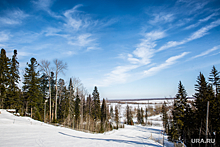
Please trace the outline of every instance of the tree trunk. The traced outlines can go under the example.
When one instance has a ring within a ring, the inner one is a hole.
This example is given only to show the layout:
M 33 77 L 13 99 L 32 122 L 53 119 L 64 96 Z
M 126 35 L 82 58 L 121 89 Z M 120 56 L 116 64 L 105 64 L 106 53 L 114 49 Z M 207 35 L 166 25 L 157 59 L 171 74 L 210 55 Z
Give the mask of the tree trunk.
M 50 85 L 51 81 L 49 76 L 49 97 L 50 101 L 49 99 L 50 103 L 50 117 L 49 115 L 50 119 L 50 124 L 51 122 L 51 83 Z
M 54 114 L 54 110 L 52 110 L 52 120 L 53 122 Z M 54 101 L 52 104 L 52 108 L 54 108 Z
M 26 102 L 26 108 L 25 117 L 28 109 L 28 102 Z
M 55 120 L 57 120 L 57 89 L 58 91 L 57 86 L 57 77 L 58 73 L 56 73 L 56 79 L 55 83 L 56 81 L 55 90 L 56 90 L 55 97 Z
M 32 105 L 31 107 L 31 119 L 32 117 Z

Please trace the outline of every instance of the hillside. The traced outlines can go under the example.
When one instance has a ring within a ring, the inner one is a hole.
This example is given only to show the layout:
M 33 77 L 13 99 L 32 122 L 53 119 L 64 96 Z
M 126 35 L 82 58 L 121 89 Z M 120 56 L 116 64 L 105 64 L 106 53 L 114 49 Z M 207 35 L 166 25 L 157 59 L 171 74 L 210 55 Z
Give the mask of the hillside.
M 0 138 L 1 146 L 11 146 L 9 147 L 18 146 L 33 146 L 31 147 L 38 146 L 97 146 L 127 146 L 150 146 L 154 147 L 158 146 L 162 146 L 162 139 L 163 137 L 161 133 L 161 127 L 153 126 L 142 126 L 138 125 L 132 126 L 125 125 L 124 129 L 115 130 L 102 134 L 94 134 L 77 131 L 70 129 L 62 127 L 53 126 L 53 125 L 46 124 L 42 122 L 34 120 L 28 117 L 19 117 L 12 114 L 3 109 L 0 109 L 1 112 L 0 117 Z M 168 146 L 172 146 L 172 144 L 165 140 L 165 144 Z

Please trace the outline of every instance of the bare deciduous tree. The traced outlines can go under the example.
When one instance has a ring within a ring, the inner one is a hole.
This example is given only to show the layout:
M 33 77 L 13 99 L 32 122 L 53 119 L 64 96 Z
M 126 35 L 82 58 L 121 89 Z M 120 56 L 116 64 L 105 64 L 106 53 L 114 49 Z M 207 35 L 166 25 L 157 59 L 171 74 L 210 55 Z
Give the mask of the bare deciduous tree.
M 67 69 L 67 63 L 63 63 L 63 61 L 61 60 L 56 59 L 53 61 L 55 65 L 55 88 L 56 92 L 55 97 L 55 120 L 57 120 L 57 95 L 58 91 L 57 84 L 57 78 L 59 73 L 62 72 L 60 73 L 64 74 L 64 70 Z
M 83 85 L 81 82 L 82 81 L 78 78 L 74 77 L 73 79 L 72 77 L 72 84 L 74 85 L 72 85 L 74 89 L 73 88 L 74 94 L 76 97 L 77 90 L 80 90 L 82 89 Z M 78 91 L 78 92 L 79 92 L 80 91 Z
M 45 73 L 49 80 L 49 98 L 50 112 L 49 111 L 50 123 L 51 121 L 51 83 L 50 85 L 51 81 L 50 74 L 51 74 L 52 68 L 50 66 L 50 62 L 47 60 L 42 60 L 40 63 L 40 71 L 43 71 Z

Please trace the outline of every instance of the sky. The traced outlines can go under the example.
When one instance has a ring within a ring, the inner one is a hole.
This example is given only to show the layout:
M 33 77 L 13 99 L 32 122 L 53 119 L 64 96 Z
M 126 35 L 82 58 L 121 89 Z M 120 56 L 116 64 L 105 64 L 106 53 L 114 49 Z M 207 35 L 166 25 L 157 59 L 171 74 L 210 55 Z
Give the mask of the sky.
M 22 86 L 22 79 L 27 62 L 33 57 L 39 62 L 42 60 L 49 60 L 54 67 L 53 60 L 58 59 L 67 63 L 68 67 L 65 71 L 65 75 L 60 74 L 59 77 L 65 79 L 67 86 L 70 78 L 74 77 L 79 78 L 90 94 L 96 85 L 101 97 L 110 99 L 121 98 L 154 98 L 173 97 L 177 94 L 179 80 L 182 82 L 189 96 L 192 96 L 195 92 L 195 88 L 196 80 L 200 72 L 204 74 L 207 80 L 213 66 L 220 71 L 220 2 L 217 0 L 151 0 L 139 0 L 135 1 L 127 0 L 122 0 L 118 1 L 114 0 L 76 0 L 72 1 L 68 0 L 0 0 L 0 48 L 4 48 L 7 52 L 7 56 L 11 57 L 14 49 L 18 50 L 18 57 L 21 80 L 19 85 Z

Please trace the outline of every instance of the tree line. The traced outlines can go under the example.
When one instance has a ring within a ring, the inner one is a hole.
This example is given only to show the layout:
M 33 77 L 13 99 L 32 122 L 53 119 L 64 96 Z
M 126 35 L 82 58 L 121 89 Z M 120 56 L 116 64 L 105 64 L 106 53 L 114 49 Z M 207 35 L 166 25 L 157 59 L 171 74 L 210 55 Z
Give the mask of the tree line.
M 168 107 L 165 102 L 162 107 L 163 121 L 163 125 L 170 141 L 182 141 L 188 146 L 205 146 L 205 144 L 194 144 L 191 139 L 204 139 L 208 138 L 215 139 L 215 144 L 210 144 L 207 146 L 219 146 L 220 142 L 219 137 L 220 139 L 220 79 L 218 70 L 217 70 L 214 65 L 209 76 L 208 81 L 206 80 L 204 75 L 200 72 L 195 85 L 195 94 L 192 96 L 196 99 L 190 102 L 187 98 L 187 93 L 181 81 L 179 82 L 178 87 L 178 92 L 176 95 L 172 109 L 168 112 Z M 206 137 L 206 133 L 207 109 L 209 109 L 208 118 L 208 133 Z M 206 105 L 209 101 L 209 107 Z M 167 115 L 170 114 L 172 115 Z
M 60 73 L 64 73 L 67 68 L 67 64 L 62 62 L 61 60 L 55 59 L 54 62 L 55 68 L 51 68 L 51 64 L 48 60 L 43 60 L 38 63 L 35 58 L 31 58 L 25 69 L 23 77 L 23 84 L 22 88 L 19 88 L 20 77 L 19 70 L 19 63 L 17 57 L 17 50 L 14 50 L 14 53 L 11 59 L 6 55 L 6 50 L 1 49 L 0 62 L 0 108 L 5 109 L 16 109 L 17 113 L 23 116 L 29 116 L 35 119 L 42 121 L 66 126 L 74 129 L 85 130 L 92 132 L 102 132 L 112 130 L 112 123 L 110 122 L 110 118 L 115 120 L 119 117 L 116 109 L 114 115 L 110 115 L 109 106 L 104 98 L 101 102 L 97 86 L 95 86 L 92 94 L 89 94 L 81 82 L 79 78 L 71 78 L 67 84 L 63 78 L 58 78 Z

